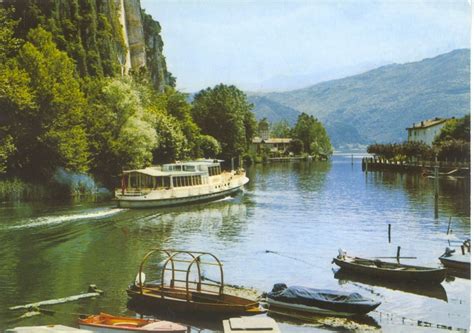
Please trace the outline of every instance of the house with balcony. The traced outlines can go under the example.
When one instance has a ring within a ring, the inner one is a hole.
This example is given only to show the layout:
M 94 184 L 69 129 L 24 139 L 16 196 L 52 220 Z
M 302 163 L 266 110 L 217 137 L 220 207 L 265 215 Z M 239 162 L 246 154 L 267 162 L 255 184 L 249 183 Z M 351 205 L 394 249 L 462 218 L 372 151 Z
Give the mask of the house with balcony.
M 250 151 L 259 155 L 265 152 L 271 153 L 269 155 L 280 155 L 284 153 L 288 148 L 292 139 L 290 138 L 270 138 L 254 137 L 250 147 Z

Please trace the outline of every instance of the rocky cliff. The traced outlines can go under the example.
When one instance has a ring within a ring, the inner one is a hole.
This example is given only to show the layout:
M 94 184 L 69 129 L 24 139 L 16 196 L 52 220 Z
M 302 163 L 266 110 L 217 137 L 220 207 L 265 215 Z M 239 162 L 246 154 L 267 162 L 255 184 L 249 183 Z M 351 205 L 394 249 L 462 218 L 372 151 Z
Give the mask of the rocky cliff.
M 30 29 L 41 25 L 52 33 L 58 46 L 67 52 L 76 61 L 78 73 L 82 76 L 111 76 L 128 74 L 131 70 L 137 73 L 148 75 L 156 89 L 163 90 L 165 85 L 174 85 L 174 80 L 171 74 L 167 72 L 166 62 L 162 52 L 163 44 L 160 33 L 161 26 L 142 10 L 139 0 L 71 0 L 67 1 L 59 0 L 0 0 L 2 6 L 14 7 L 16 17 L 21 20 L 18 29 L 18 36 L 25 37 Z

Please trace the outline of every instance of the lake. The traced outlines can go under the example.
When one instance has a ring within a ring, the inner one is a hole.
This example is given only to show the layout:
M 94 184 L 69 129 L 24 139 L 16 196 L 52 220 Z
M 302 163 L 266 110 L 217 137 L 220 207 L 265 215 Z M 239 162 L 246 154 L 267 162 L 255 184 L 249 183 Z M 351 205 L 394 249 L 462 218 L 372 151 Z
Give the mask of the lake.
M 105 312 L 116 314 L 135 315 L 127 306 L 126 288 L 134 280 L 142 257 L 152 247 L 210 251 L 223 261 L 226 283 L 251 287 L 263 292 L 271 290 L 274 283 L 358 292 L 383 303 L 379 308 L 362 319 L 352 320 L 324 317 L 307 322 L 274 314 L 283 332 L 319 332 L 366 329 L 390 331 L 433 331 L 433 325 L 441 331 L 443 326 L 468 330 L 470 323 L 470 280 L 452 276 L 436 288 L 401 288 L 396 285 L 376 285 L 374 281 L 357 280 L 350 276 L 334 276 L 337 268 L 331 261 L 341 247 L 351 254 L 365 257 L 394 256 L 399 245 L 403 256 L 417 257 L 402 263 L 439 266 L 438 258 L 448 245 L 456 247 L 470 235 L 470 194 L 468 181 L 442 180 L 440 184 L 439 213 L 435 219 L 433 180 L 422 176 L 382 172 L 364 174 L 361 170 L 360 156 L 338 155 L 326 162 L 299 162 L 252 166 L 247 171 L 250 181 L 243 194 L 215 202 L 178 208 L 133 210 L 116 208 L 114 203 L 0 203 L 0 328 L 57 323 L 74 326 L 78 314 Z M 26 311 L 9 311 L 10 306 L 85 293 L 90 283 L 105 291 L 103 296 L 59 305 L 45 306 L 56 313 L 19 319 Z M 207 332 L 219 331 L 220 322 L 188 321 L 168 313 L 157 316 L 164 319 L 184 321 Z M 391 243 L 388 242 L 388 224 L 391 224 Z M 447 235 L 448 222 L 451 217 L 451 233 Z

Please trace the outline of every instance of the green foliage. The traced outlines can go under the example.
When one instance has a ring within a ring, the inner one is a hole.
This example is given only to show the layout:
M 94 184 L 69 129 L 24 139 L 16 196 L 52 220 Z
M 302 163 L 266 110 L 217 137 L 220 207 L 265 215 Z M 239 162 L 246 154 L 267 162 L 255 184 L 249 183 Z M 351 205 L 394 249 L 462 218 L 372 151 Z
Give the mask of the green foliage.
M 444 141 L 439 142 L 437 149 L 438 153 L 438 157 L 440 160 L 459 161 L 470 161 L 470 142 L 468 141 L 452 139 L 449 139 Z
M 367 151 L 369 154 L 373 154 L 377 156 L 381 157 L 385 159 L 392 159 L 397 155 L 400 153 L 400 144 L 391 143 L 389 144 L 374 144 L 370 145 L 367 147 Z
M 434 142 L 435 145 L 444 141 L 453 140 L 470 141 L 470 115 L 468 114 L 461 118 L 457 119 L 451 119 L 447 121 L 441 130 L 440 134 L 437 137 Z
M 282 120 L 271 125 L 271 135 L 272 137 L 281 138 L 285 138 L 292 137 L 292 130 L 289 124 L 286 120 Z
M 51 175 L 56 167 L 61 166 L 71 170 L 83 172 L 88 170 L 88 156 L 87 143 L 83 126 L 83 113 L 85 106 L 85 100 L 75 76 L 75 66 L 67 54 L 58 50 L 52 39 L 52 35 L 41 28 L 30 30 L 27 38 L 16 55 L 0 65 L 0 106 L 3 111 L 2 116 L 3 120 L 0 126 L 0 132 L 3 138 L 9 138 L 9 148 L 14 145 L 15 149 L 4 149 L 3 154 L 3 165 L 25 177 Z
M 407 160 L 411 159 L 422 160 L 434 160 L 435 155 L 437 154 L 439 159 L 453 161 L 455 160 L 462 161 L 470 159 L 470 142 L 468 141 L 452 139 L 441 141 L 440 140 L 436 146 L 431 147 L 421 142 L 405 142 L 401 144 L 394 143 L 388 144 L 378 144 L 368 145 L 367 152 L 386 159 Z
M 94 94 L 94 89 L 100 89 L 99 93 L 90 96 L 90 105 L 87 116 L 87 126 L 92 158 L 91 157 L 92 170 L 102 178 L 120 173 L 123 168 L 140 168 L 152 163 L 153 151 L 158 146 L 158 138 L 155 129 L 156 117 L 148 113 L 143 101 L 143 97 L 130 80 L 124 79 L 109 79 L 103 82 L 99 81 L 90 81 L 89 93 Z
M 14 12 L 14 9 L 5 9 L 0 7 L 0 63 L 4 63 L 6 60 L 15 55 L 22 43 L 22 40 L 15 37 L 15 29 L 18 24 L 18 21 L 12 19 L 11 17 Z
M 213 137 L 209 135 L 200 135 L 198 138 L 198 146 L 199 150 L 197 156 L 207 158 L 213 158 L 219 155 L 222 151 L 222 149 L 220 143 Z
M 303 144 L 304 151 L 310 154 L 324 155 L 328 155 L 332 153 L 332 147 L 329 138 L 326 133 L 326 131 L 322 124 L 314 117 L 306 114 L 307 113 L 302 113 L 299 117 L 293 131 L 295 138 L 301 140 Z
M 181 130 L 180 125 L 175 118 L 163 113 L 158 113 L 155 127 L 158 137 L 158 146 L 153 153 L 153 163 L 161 163 L 172 162 L 176 160 L 183 159 L 187 156 L 188 148 L 186 137 Z
M 251 112 L 252 106 L 247 100 L 245 94 L 234 86 L 229 86 L 221 84 L 212 88 L 208 88 L 199 92 L 194 99 L 192 112 L 194 120 L 201 128 L 203 134 L 210 135 L 217 139 L 221 144 L 222 148 L 222 152 L 220 156 L 227 160 L 242 154 L 246 151 L 251 140 L 255 132 L 256 124 L 255 118 Z
M 259 121 L 257 127 L 259 135 L 260 134 L 265 132 L 269 132 L 270 128 L 270 124 L 266 118 L 264 118 Z
M 303 151 L 304 145 L 302 140 L 298 139 L 294 139 L 292 140 L 291 140 L 288 148 L 288 152 L 290 152 L 296 155 L 300 155 Z

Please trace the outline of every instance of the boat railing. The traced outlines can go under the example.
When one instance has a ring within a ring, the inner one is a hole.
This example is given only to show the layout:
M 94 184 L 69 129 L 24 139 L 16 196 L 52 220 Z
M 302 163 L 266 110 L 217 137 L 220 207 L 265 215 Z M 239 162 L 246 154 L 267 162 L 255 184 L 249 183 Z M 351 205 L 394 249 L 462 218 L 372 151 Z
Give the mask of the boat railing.
M 138 277 L 139 281 L 140 294 L 143 294 L 144 284 L 143 286 L 142 275 L 145 264 L 152 255 L 156 253 L 161 253 L 167 255 L 161 270 L 161 284 L 160 288 L 161 297 L 164 298 L 167 292 L 166 288 L 182 290 L 185 292 L 186 299 L 188 302 L 192 300 L 193 292 L 199 292 L 201 296 L 204 293 L 222 295 L 224 291 L 223 270 L 222 264 L 218 258 L 212 254 L 207 252 L 186 251 L 169 249 L 151 249 L 144 257 L 140 266 Z M 219 281 L 210 281 L 214 283 L 203 282 L 202 265 L 211 265 L 219 267 L 220 277 Z M 191 272 L 194 267 L 197 272 L 197 281 L 191 281 Z M 165 275 L 167 272 L 171 274 L 171 278 L 167 280 Z M 210 261 L 204 261 L 203 258 L 210 258 Z M 182 263 L 186 267 L 178 266 Z
M 149 194 L 152 190 L 151 188 L 128 188 L 123 191 L 123 195 L 128 196 L 141 196 Z

